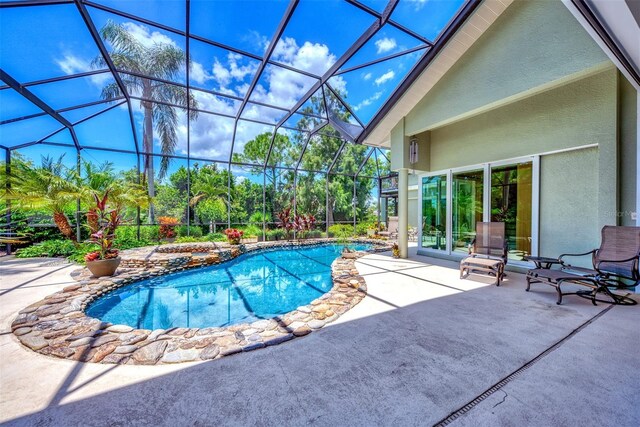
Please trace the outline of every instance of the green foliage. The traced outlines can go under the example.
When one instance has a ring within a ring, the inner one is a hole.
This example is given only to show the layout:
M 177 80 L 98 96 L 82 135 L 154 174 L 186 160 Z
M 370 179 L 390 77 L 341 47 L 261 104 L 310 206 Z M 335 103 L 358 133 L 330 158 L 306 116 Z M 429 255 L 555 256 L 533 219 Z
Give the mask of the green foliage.
M 262 228 L 255 225 L 249 225 L 247 226 L 241 227 L 237 227 L 238 230 L 242 230 L 244 233 L 243 237 L 246 238 L 250 238 L 260 236 L 262 235 Z
M 286 238 L 286 234 L 285 230 L 281 229 L 273 229 L 275 230 L 270 230 L 266 231 L 266 234 L 267 240 L 282 240 Z
M 368 229 L 374 229 L 375 227 L 375 222 L 373 221 L 369 221 L 367 222 L 363 222 L 357 223 L 356 228 L 356 235 L 360 236 L 364 236 L 367 235 Z
M 175 241 L 175 243 L 193 243 L 207 241 L 206 238 L 201 237 L 189 236 L 181 236 L 183 237 L 178 237 Z
M 159 242 L 160 239 L 159 234 L 159 226 L 151 226 L 145 225 L 140 227 L 140 234 L 141 240 L 150 242 L 155 243 Z
M 253 224 L 262 224 L 264 218 L 267 223 L 268 223 L 272 222 L 272 218 L 270 213 L 268 213 L 268 211 L 264 217 L 262 212 L 255 212 L 249 217 L 249 222 Z
M 344 238 L 352 237 L 354 233 L 353 225 L 347 224 L 334 224 L 328 228 L 328 233 L 329 237 Z
M 189 226 L 185 225 L 181 225 L 176 227 L 178 237 L 190 237 L 199 238 L 203 236 L 203 231 L 201 227 L 197 225 L 193 225 Z
M 218 242 L 227 241 L 227 237 L 222 233 L 210 233 L 205 236 L 206 241 Z
M 18 249 L 16 252 L 16 257 L 21 258 L 44 257 L 67 257 L 74 253 L 76 246 L 69 240 L 56 239 L 52 240 L 47 240 L 25 248 Z

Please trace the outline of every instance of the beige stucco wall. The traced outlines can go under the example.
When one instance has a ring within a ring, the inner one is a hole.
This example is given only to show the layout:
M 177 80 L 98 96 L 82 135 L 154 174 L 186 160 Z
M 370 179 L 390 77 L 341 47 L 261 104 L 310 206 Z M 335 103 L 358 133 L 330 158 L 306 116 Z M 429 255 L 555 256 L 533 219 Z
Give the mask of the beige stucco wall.
M 587 149 L 542 156 L 540 162 L 540 203 L 539 240 L 540 254 L 547 256 L 558 256 L 563 253 L 583 253 L 599 246 L 600 239 L 598 221 L 597 185 L 598 177 L 598 148 Z M 582 265 L 589 266 L 592 260 L 588 257 L 583 259 Z
M 562 3 L 557 0 L 537 0 L 533 1 L 515 1 L 492 26 L 406 117 L 405 126 L 406 135 L 412 135 L 431 128 L 440 122 L 565 77 L 608 61 L 607 57 L 588 35 Z
M 430 167 L 433 171 L 559 150 L 591 144 L 601 144 L 616 147 L 616 90 L 617 72 L 613 67 L 605 71 L 558 88 L 538 94 L 507 106 L 431 131 Z

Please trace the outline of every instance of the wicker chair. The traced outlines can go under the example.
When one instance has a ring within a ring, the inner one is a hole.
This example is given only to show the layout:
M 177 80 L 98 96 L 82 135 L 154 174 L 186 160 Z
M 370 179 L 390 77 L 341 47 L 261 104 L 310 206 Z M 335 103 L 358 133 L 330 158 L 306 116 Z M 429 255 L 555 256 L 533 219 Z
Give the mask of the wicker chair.
M 505 277 L 504 269 L 507 262 L 507 243 L 504 222 L 477 222 L 476 227 L 476 235 L 469 248 L 469 256 L 460 262 L 460 279 L 466 278 L 470 273 L 479 273 L 491 275 L 496 277 L 496 286 L 500 286 L 501 280 Z
M 557 304 L 561 304 L 563 296 L 573 294 L 590 298 L 595 306 L 596 301 L 624 305 L 636 305 L 636 301 L 626 296 L 614 294 L 609 288 L 628 289 L 636 287 L 640 284 L 639 264 L 640 260 L 640 227 L 610 226 L 603 226 L 601 233 L 602 238 L 600 247 L 585 253 L 577 254 L 563 254 L 558 259 L 561 266 L 561 270 L 539 269 L 529 270 L 527 274 L 527 291 L 529 291 L 531 283 L 541 283 L 555 286 L 558 296 Z M 586 256 L 591 254 L 593 269 L 573 266 L 565 261 L 566 258 Z M 562 293 L 561 286 L 565 281 L 591 288 L 591 291 L 582 291 L 567 293 Z M 606 300 L 595 298 L 599 294 L 606 296 Z

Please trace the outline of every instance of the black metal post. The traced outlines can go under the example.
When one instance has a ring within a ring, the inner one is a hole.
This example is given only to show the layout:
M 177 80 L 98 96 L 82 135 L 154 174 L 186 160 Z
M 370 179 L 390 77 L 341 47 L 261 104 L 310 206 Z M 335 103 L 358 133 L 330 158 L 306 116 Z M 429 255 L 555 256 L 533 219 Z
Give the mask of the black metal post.
M 7 197 L 5 201 L 6 205 L 6 223 L 7 237 L 12 237 L 12 223 L 11 202 L 8 196 L 11 189 L 11 152 L 8 148 L 5 151 L 5 169 L 6 177 L 5 188 L 7 193 Z M 9 239 L 6 244 L 6 251 L 7 255 L 11 254 L 12 248 Z
M 81 240 L 81 228 L 80 224 L 81 222 L 80 217 L 81 205 L 81 201 L 79 197 L 76 201 L 76 238 L 79 243 Z M 81 177 L 81 155 L 79 149 L 77 152 L 77 163 L 76 168 L 79 180 Z

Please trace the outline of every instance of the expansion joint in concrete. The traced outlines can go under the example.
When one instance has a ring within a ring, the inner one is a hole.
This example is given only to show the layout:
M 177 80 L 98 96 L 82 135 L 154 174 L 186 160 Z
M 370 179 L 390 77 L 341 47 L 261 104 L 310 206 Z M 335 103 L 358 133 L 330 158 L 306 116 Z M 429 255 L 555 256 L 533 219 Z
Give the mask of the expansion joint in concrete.
M 480 403 L 496 392 L 499 391 L 506 385 L 549 354 L 559 348 L 575 335 L 609 311 L 614 306 L 612 304 L 595 315 L 555 343 L 514 371 L 490 387 L 482 393 L 434 424 L 433 427 L 445 427 L 458 418 L 471 410 Z M 504 390 L 505 396 L 499 404 L 506 400 L 507 394 Z

